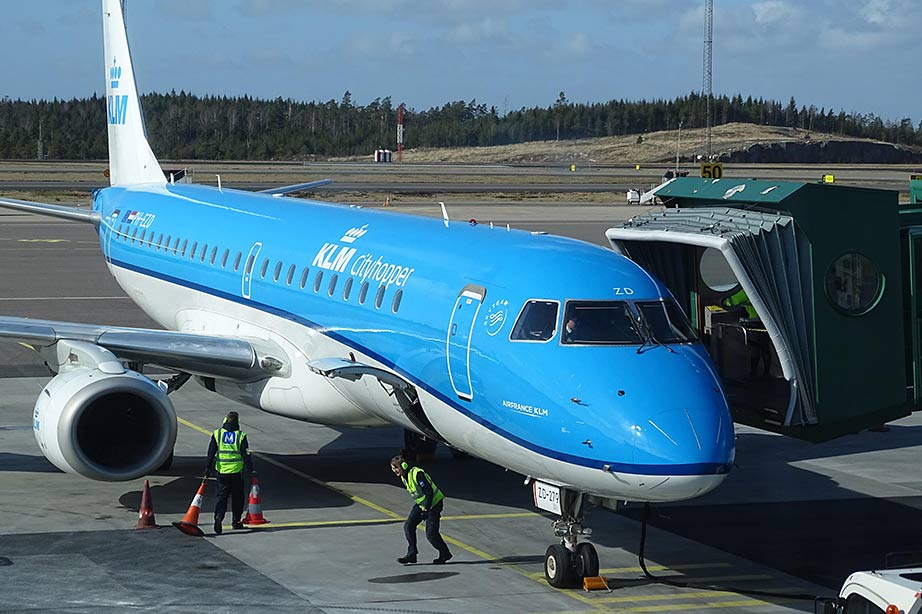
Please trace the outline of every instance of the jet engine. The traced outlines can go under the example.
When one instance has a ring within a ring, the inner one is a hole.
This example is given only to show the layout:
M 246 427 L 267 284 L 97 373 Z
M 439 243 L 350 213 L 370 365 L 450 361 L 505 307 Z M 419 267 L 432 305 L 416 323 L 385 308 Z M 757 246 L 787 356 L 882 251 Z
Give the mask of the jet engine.
M 45 456 L 62 471 L 101 481 L 122 481 L 134 479 L 157 470 L 171 456 L 177 433 L 177 419 L 170 399 L 154 382 L 141 374 L 130 370 L 115 373 L 89 368 L 75 368 L 57 374 L 41 392 L 33 413 L 33 427 L 36 438 Z

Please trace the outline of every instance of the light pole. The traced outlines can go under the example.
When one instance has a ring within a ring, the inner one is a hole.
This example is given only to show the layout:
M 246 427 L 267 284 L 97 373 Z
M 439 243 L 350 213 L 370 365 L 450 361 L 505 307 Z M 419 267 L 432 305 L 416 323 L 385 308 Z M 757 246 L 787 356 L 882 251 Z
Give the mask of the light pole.
M 683 123 L 680 119 L 678 124 L 677 137 L 676 154 L 676 158 L 675 171 L 677 177 L 679 170 L 680 150 L 680 140 L 681 130 Z

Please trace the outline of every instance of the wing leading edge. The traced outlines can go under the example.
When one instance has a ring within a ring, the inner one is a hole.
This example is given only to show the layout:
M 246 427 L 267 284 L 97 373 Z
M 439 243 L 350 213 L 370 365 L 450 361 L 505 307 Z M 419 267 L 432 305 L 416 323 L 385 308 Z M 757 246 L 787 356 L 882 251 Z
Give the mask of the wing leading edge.
M 265 377 L 286 375 L 289 369 L 287 357 L 283 350 L 273 342 L 259 339 L 239 339 L 139 328 L 128 328 L 12 317 L 0 317 L 0 337 L 23 343 L 44 354 L 41 349 L 51 349 L 60 341 L 82 341 L 107 349 L 121 360 L 142 362 L 197 375 L 242 380 L 253 380 Z

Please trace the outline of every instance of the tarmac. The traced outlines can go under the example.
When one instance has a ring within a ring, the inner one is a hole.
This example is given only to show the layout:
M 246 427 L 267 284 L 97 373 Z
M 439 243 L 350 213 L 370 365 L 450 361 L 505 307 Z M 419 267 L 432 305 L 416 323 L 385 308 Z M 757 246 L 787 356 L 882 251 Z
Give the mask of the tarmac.
M 810 444 L 744 427 L 737 431 L 737 466 L 719 489 L 694 501 L 654 508 L 645 539 L 644 564 L 652 575 L 695 585 L 686 589 L 646 578 L 639 562 L 642 507 L 631 504 L 621 513 L 595 509 L 588 522 L 611 591 L 557 590 L 545 584 L 542 567 L 544 551 L 553 541 L 550 518 L 537 512 L 521 476 L 475 458 L 457 459 L 441 448 L 427 468 L 447 496 L 442 529 L 455 557 L 444 567 L 428 563 L 436 555 L 420 533 L 421 563 L 404 567 L 394 560 L 406 551 L 401 523 L 412 502 L 387 465 L 403 442 L 400 429 L 337 429 L 288 420 L 232 403 L 190 382 L 171 396 L 181 423 L 172 467 L 149 477 L 158 529 L 136 530 L 143 481 L 104 483 L 62 474 L 43 457 L 31 431 L 31 408 L 49 376 L 37 356 L 19 346 L 0 345 L 0 600 L 0 612 L 238 612 L 244 609 L 261 612 L 555 613 L 560 612 L 813 612 L 813 601 L 795 596 L 832 595 L 847 573 L 906 558 L 900 552 L 920 551 L 922 419 L 911 415 L 882 432 L 865 432 L 822 444 Z M 135 326 L 153 325 L 121 292 L 106 271 L 91 227 L 11 212 L 0 216 L 0 313 Z M 262 508 L 269 525 L 212 535 L 213 484 L 208 485 L 200 521 L 206 537 L 190 537 L 169 526 L 185 514 L 203 474 L 209 435 L 229 409 L 239 410 L 259 474 Z M 604 229 L 641 211 L 620 205 L 573 208 L 487 205 L 448 208 L 452 217 L 543 230 L 604 243 Z M 778 597 L 750 594 L 754 590 L 778 593 Z

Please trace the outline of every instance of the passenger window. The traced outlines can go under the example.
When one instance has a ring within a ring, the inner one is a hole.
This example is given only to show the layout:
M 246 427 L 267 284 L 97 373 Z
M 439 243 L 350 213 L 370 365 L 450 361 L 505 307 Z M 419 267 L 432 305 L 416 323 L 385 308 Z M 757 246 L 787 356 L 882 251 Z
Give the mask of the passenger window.
M 362 283 L 362 285 L 360 288 L 359 297 L 358 301 L 360 305 L 363 305 L 365 301 L 369 284 L 367 281 Z
M 157 240 L 156 249 L 159 252 L 162 246 L 164 236 L 161 232 Z
M 175 256 L 178 252 L 179 247 L 180 239 L 178 236 L 173 243 L 172 252 Z
M 120 224 L 117 231 L 117 235 L 120 236 L 123 234 L 123 226 L 124 225 Z
M 304 289 L 307 283 L 310 271 L 309 267 L 304 267 L 300 280 L 300 289 Z
M 403 292 L 401 288 L 395 293 L 392 305 L 392 309 L 393 313 L 397 313 L 401 302 Z
M 318 270 L 315 280 L 313 288 L 314 293 L 318 292 L 321 285 L 323 274 L 323 270 L 319 271 Z
M 263 263 L 262 264 L 260 272 L 260 278 L 265 278 L 267 271 L 269 263 L 269 258 L 265 258 Z
M 548 341 L 555 335 L 556 331 L 559 304 L 555 301 L 539 300 L 528 300 L 524 306 L 512 331 L 511 340 L 520 341 Z
M 135 242 L 138 231 L 138 230 L 139 229 L 135 228 L 131 236 L 131 243 L 134 244 Z
M 274 270 L 273 279 L 273 281 L 277 282 L 280 276 L 281 270 L 283 265 L 282 261 L 278 261 L 276 266 Z
M 190 255 L 190 259 L 194 259 L 196 254 L 197 248 L 197 242 L 194 242 L 192 246 L 191 252 Z
M 182 246 L 180 253 L 180 257 L 184 257 L 187 249 L 188 241 L 187 239 L 183 241 Z
M 252 273 L 253 268 L 255 261 L 255 254 L 250 253 L 248 256 L 245 266 L 245 274 L 248 275 Z M 239 253 L 238 258 L 239 260 Z
M 353 283 L 353 278 L 349 277 L 346 281 L 344 286 L 343 295 L 343 300 L 348 301 Z
M 337 283 L 338 279 L 338 275 L 334 274 L 331 279 L 329 284 L 328 291 L 328 296 L 333 296 Z
M 206 242 L 202 247 L 200 255 L 200 262 L 204 262 L 205 258 L 206 258 L 208 246 Z
M 218 249 L 217 246 L 213 246 L 211 254 L 210 257 L 210 265 L 214 265 Z
M 227 267 L 226 266 L 229 255 L 229 248 L 226 248 L 224 253 L 222 257 L 221 264 L 222 269 Z
M 375 309 L 380 309 L 386 289 L 386 285 L 381 285 L 378 289 L 375 299 Z
M 293 263 L 289 268 L 286 278 L 286 284 L 290 286 L 292 282 L 296 268 L 296 267 Z
M 142 230 L 141 234 L 138 240 L 139 244 L 143 245 L 144 242 L 144 238 L 146 234 L 146 230 Z
M 233 269 L 235 272 L 238 271 L 242 255 L 242 252 L 238 252 L 235 258 L 233 265 Z

